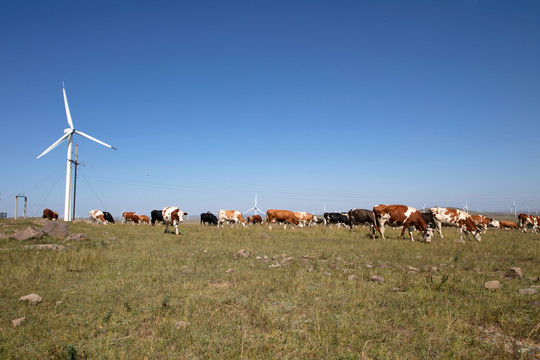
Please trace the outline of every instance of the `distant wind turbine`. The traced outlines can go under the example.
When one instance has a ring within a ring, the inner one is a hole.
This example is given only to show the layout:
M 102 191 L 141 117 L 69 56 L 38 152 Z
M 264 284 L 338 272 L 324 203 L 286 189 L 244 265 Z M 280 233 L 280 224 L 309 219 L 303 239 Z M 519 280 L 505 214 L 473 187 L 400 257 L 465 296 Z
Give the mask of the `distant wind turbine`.
M 254 207 L 253 207 L 243 213 L 245 214 L 253 210 L 254 210 L 255 214 L 256 215 L 257 215 L 257 211 L 262 212 L 260 213 L 264 214 L 264 211 L 260 210 L 257 206 L 257 192 L 255 195 L 255 200 Z
M 63 95 L 68 125 L 71 126 L 64 130 L 64 135 L 61 137 L 41 154 L 36 158 L 38 159 L 56 147 L 67 139 L 68 141 L 67 159 L 66 168 L 65 206 L 64 209 L 64 221 L 71 221 L 70 201 L 71 199 L 71 190 L 72 168 L 73 162 L 72 157 L 73 139 L 73 135 L 77 134 L 104 146 L 116 150 L 117 149 L 93 137 L 75 129 L 72 120 L 69 108 L 65 89 L 63 83 Z

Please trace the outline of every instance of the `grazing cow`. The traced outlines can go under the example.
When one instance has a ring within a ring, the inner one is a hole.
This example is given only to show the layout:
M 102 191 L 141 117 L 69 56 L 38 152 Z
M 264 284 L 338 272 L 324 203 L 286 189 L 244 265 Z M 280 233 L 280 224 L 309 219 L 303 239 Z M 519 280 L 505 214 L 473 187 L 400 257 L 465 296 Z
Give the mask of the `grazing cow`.
M 375 238 L 375 225 L 376 225 L 373 211 L 365 209 L 358 209 L 354 208 L 356 209 L 351 209 L 348 213 L 350 230 L 353 230 L 353 225 L 366 225 L 370 226 L 371 233 L 373 238 Z
M 420 212 L 415 208 L 403 205 L 378 205 L 373 208 L 373 211 L 377 230 L 381 235 L 384 240 L 384 229 L 385 223 L 395 227 L 399 226 L 403 227 L 400 235 L 400 239 L 403 238 L 404 230 L 408 229 L 411 241 L 414 241 L 412 230 L 415 228 L 421 232 L 426 242 L 430 242 L 434 231 L 428 227 Z
M 140 225 L 141 224 L 149 224 L 150 222 L 150 220 L 148 216 L 146 215 L 138 215 Z
M 103 214 L 106 221 L 111 223 L 114 224 L 115 222 L 113 217 L 109 212 L 103 211 Z
M 164 222 L 166 226 L 166 228 L 164 232 L 167 233 L 169 224 L 172 224 L 175 228 L 175 234 L 179 236 L 179 232 L 178 227 L 179 223 L 183 222 L 183 217 L 184 215 L 188 215 L 188 213 L 184 212 L 177 207 L 165 207 L 162 211 L 162 217 Z
M 151 213 L 151 225 L 155 225 L 156 222 L 164 222 L 163 218 L 163 214 L 162 210 L 152 210 Z
M 483 215 L 470 215 L 471 219 L 477 228 L 484 231 L 484 233 L 487 231 L 488 227 L 499 228 L 499 221 L 495 220 L 492 218 L 487 217 Z
M 465 212 L 457 209 L 447 208 L 442 208 L 438 207 L 430 208 L 430 212 L 434 217 L 435 222 L 437 226 L 437 230 L 442 238 L 444 238 L 442 232 L 442 224 L 458 227 L 461 241 L 463 239 L 462 237 L 463 231 L 469 240 L 468 232 L 470 232 L 476 240 L 481 241 L 481 234 L 480 230 L 476 227 L 470 216 Z
M 243 217 L 240 211 L 232 210 L 219 210 L 218 215 L 218 227 L 224 223 L 225 221 L 229 221 L 235 223 L 233 224 L 238 224 L 240 221 L 244 227 L 246 226 L 246 222 Z
M 434 218 L 434 216 L 430 213 L 424 213 L 422 212 L 421 214 L 428 227 L 434 230 L 438 229 L 437 228 Z
M 349 219 L 347 214 L 341 213 L 331 212 L 333 213 L 324 213 L 323 216 L 325 220 L 326 225 L 337 224 L 339 228 L 342 224 L 347 225 L 349 225 Z
M 263 223 L 262 217 L 259 215 L 254 215 L 252 216 L 247 218 L 247 223 L 260 224 L 262 225 Z
M 202 213 L 200 216 L 200 224 L 203 225 L 207 225 L 205 224 L 212 225 L 216 225 L 218 224 L 218 220 L 216 216 L 209 211 L 205 213 Z
M 518 222 L 520 230 L 526 233 L 527 231 L 527 227 L 531 225 L 533 233 L 536 233 L 538 228 L 539 224 L 538 218 L 534 216 L 522 213 L 521 212 L 518 216 Z
M 96 210 L 91 210 L 89 213 L 90 218 L 93 222 L 98 223 L 107 224 L 107 220 L 105 219 L 104 214 L 102 211 Z
M 43 210 L 43 213 L 42 218 L 46 218 L 48 220 L 58 220 L 58 214 L 54 211 L 47 208 Z
M 134 212 L 123 212 L 122 217 L 122 223 L 124 224 L 128 222 L 129 221 L 133 222 L 133 224 L 138 224 L 139 222 L 139 215 Z
M 499 220 L 499 229 L 514 229 L 519 230 L 519 226 L 515 222 L 509 221 L 505 221 L 501 220 L 500 222 Z
M 306 212 L 294 212 L 295 217 L 299 220 L 299 222 L 303 224 L 305 226 L 309 225 L 312 223 L 317 221 L 317 219 L 316 215 L 313 215 Z
M 301 226 L 299 221 L 296 217 L 292 211 L 286 210 L 281 210 L 269 209 L 266 213 L 266 221 L 269 225 L 269 229 L 273 228 L 272 227 L 272 223 L 276 222 L 280 223 L 284 223 L 284 229 L 286 229 L 286 225 L 288 222 L 291 226 L 293 225 L 297 225 Z

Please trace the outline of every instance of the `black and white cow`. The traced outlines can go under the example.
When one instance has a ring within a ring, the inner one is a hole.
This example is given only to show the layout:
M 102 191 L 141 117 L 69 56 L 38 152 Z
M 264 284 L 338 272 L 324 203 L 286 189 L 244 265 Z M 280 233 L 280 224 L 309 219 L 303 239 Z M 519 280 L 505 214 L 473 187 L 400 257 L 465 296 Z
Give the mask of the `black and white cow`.
M 348 212 L 349 220 L 349 225 L 351 230 L 353 229 L 353 225 L 366 225 L 370 226 L 371 233 L 373 238 L 375 238 L 375 231 L 376 233 L 375 226 L 376 226 L 375 219 L 373 211 L 365 209 L 358 209 L 354 208 L 356 209 L 352 209 Z
M 200 221 L 201 225 L 207 225 L 205 224 L 212 225 L 216 225 L 218 224 L 218 220 L 216 216 L 209 211 L 205 213 L 202 213 L 200 216 L 201 220 Z
M 324 217 L 326 224 L 326 225 L 337 224 L 338 224 L 338 228 L 341 224 L 348 225 L 349 225 L 349 219 L 347 215 L 342 213 L 338 213 L 332 212 L 334 213 L 324 213 Z
M 165 221 L 163 219 L 162 210 L 152 210 L 151 213 L 151 225 L 155 225 L 156 222 L 161 222 Z
M 104 211 L 103 212 L 103 213 L 105 220 L 113 224 L 115 223 L 113 216 L 108 212 Z

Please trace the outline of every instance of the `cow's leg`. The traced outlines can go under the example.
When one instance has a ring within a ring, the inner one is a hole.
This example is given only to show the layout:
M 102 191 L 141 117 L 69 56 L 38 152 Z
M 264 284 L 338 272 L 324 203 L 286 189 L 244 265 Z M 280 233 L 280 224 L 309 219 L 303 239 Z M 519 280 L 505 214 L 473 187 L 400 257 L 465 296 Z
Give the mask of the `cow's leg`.
M 439 234 L 442 240 L 444 237 L 442 233 L 442 222 L 440 221 L 434 220 L 436 227 L 437 231 Z
M 166 223 L 166 227 L 164 233 L 167 233 L 168 231 L 168 223 Z

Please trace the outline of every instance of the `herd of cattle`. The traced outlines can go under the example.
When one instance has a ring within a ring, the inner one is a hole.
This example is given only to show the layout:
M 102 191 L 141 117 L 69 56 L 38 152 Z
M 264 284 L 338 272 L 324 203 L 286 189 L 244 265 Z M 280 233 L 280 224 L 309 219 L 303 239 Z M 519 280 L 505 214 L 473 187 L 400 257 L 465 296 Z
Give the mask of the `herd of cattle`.
M 262 224 L 267 223 L 270 230 L 274 223 L 299 227 L 323 224 L 329 226 L 333 224 L 347 226 L 352 230 L 354 225 L 366 225 L 370 227 L 371 236 L 375 238 L 377 231 L 384 240 L 385 225 L 402 228 L 400 238 L 402 238 L 406 229 L 410 238 L 414 242 L 413 230 L 419 230 L 426 242 L 431 242 L 435 230 L 443 239 L 442 226 L 453 226 L 458 228 L 461 240 L 464 232 L 468 239 L 470 233 L 476 240 L 481 241 L 481 236 L 489 227 L 501 229 L 519 229 L 525 233 L 530 226 L 535 234 L 540 227 L 540 217 L 530 215 L 522 213 L 518 215 L 518 223 L 510 221 L 499 221 L 483 215 L 471 215 L 458 209 L 450 208 L 433 207 L 426 212 L 421 212 L 412 207 L 403 205 L 376 205 L 373 210 L 363 209 L 352 209 L 347 213 L 324 213 L 323 218 L 304 212 L 297 212 L 271 209 L 266 212 L 266 222 L 259 214 L 248 217 L 246 221 L 240 211 L 232 210 L 219 210 L 217 217 L 209 211 L 200 215 L 200 225 L 214 225 L 221 228 L 225 223 L 232 224 Z M 153 210 L 150 217 L 132 212 L 122 212 L 122 223 L 147 224 L 165 223 L 165 232 L 168 232 L 168 225 L 175 226 L 175 234 L 179 234 L 178 225 L 183 222 L 183 216 L 189 214 L 176 207 L 166 207 L 162 210 Z M 105 211 L 93 210 L 89 212 L 91 221 L 104 224 L 115 223 L 112 215 Z M 58 219 L 58 214 L 50 209 L 44 209 L 42 217 L 52 220 Z

